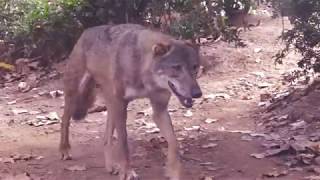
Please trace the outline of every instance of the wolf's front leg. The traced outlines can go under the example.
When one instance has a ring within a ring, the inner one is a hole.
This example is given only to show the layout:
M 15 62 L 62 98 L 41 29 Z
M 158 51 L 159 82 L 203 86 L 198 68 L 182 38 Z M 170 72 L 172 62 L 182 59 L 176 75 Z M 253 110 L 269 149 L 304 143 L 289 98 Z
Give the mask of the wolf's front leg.
M 168 104 L 170 96 L 169 94 L 164 94 L 159 96 L 151 98 L 151 102 L 153 110 L 153 118 L 158 127 L 159 127 L 160 131 L 167 141 L 168 143 L 168 160 L 166 170 L 167 176 L 172 180 L 181 180 L 181 172 L 182 168 L 180 160 L 178 145 L 172 124 L 170 116 L 167 109 Z
M 109 101 L 108 112 L 108 119 L 106 131 L 105 143 L 105 148 L 106 168 L 114 172 L 118 170 L 119 172 L 120 180 L 137 180 L 138 178 L 137 174 L 133 171 L 130 164 L 129 153 L 127 138 L 126 120 L 127 118 L 127 102 L 122 101 L 112 99 L 114 100 Z M 116 143 L 112 143 L 113 133 L 114 127 L 116 130 L 118 139 Z

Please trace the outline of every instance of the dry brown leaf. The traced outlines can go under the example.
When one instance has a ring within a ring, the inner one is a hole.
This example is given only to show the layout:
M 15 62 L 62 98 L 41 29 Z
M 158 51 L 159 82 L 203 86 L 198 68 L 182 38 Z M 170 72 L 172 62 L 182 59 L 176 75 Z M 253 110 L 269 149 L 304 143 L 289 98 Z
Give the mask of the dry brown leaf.
M 73 171 L 83 171 L 87 170 L 85 165 L 76 165 L 72 166 L 65 168 L 66 170 Z
M 288 171 L 286 170 L 279 170 L 281 171 L 277 170 L 273 170 L 273 171 L 266 173 L 263 174 L 263 177 L 273 178 L 278 177 L 280 177 L 288 175 Z

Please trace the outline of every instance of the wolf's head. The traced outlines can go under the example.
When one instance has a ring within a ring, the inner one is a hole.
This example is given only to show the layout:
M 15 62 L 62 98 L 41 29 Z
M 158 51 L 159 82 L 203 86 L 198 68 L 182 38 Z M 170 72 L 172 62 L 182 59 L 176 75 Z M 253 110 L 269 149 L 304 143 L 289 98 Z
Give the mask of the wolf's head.
M 199 49 L 190 43 L 189 42 L 179 41 L 174 40 L 168 43 L 158 43 L 154 44 L 152 48 L 153 56 L 154 63 L 152 68 L 155 81 L 160 87 L 165 88 L 169 90 L 174 94 L 175 94 L 183 106 L 188 107 L 192 107 L 193 103 L 192 98 L 199 98 L 202 96 L 202 92 L 196 80 L 196 78 L 199 68 Z

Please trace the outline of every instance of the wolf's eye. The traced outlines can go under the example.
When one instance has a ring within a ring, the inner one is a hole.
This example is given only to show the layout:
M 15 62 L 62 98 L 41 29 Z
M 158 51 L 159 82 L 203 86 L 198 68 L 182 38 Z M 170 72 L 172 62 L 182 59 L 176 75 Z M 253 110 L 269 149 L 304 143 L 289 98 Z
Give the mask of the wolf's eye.
M 182 70 L 182 66 L 180 65 L 175 65 L 171 67 L 177 71 L 181 71 Z

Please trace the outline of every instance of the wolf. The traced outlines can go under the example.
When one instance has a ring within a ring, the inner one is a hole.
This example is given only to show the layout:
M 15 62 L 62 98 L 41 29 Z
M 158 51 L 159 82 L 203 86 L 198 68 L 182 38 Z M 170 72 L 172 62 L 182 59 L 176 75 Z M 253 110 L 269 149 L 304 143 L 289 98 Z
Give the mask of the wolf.
M 230 15 L 229 19 L 230 25 L 234 26 L 238 28 L 240 28 L 242 27 L 244 31 L 248 31 L 247 30 L 251 31 L 251 27 L 255 27 L 260 25 L 261 23 L 261 21 L 258 16 L 253 15 L 248 13 L 247 11 L 243 10 L 236 10 Z
M 139 178 L 131 166 L 129 155 L 126 124 L 128 103 L 139 98 L 149 98 L 153 111 L 153 119 L 159 128 L 161 133 L 168 142 L 167 175 L 171 180 L 181 180 L 182 165 L 180 159 L 177 140 L 168 110 L 168 103 L 172 94 L 176 96 L 184 107 L 189 108 L 193 106 L 193 98 L 199 98 L 203 95 L 196 78 L 199 67 L 199 47 L 189 42 L 176 39 L 168 35 L 134 24 L 121 24 L 119 25 L 105 25 L 93 27 L 84 31 L 78 40 L 69 56 L 64 74 L 64 82 L 65 102 L 61 125 L 60 153 L 63 160 L 71 159 L 69 137 L 69 131 L 70 119 L 79 120 L 84 118 L 95 99 L 95 88 L 98 84 L 104 97 L 108 113 L 104 141 L 105 167 L 111 173 L 117 172 L 121 180 L 133 180 Z M 117 141 L 113 136 L 115 131 L 117 135 Z

